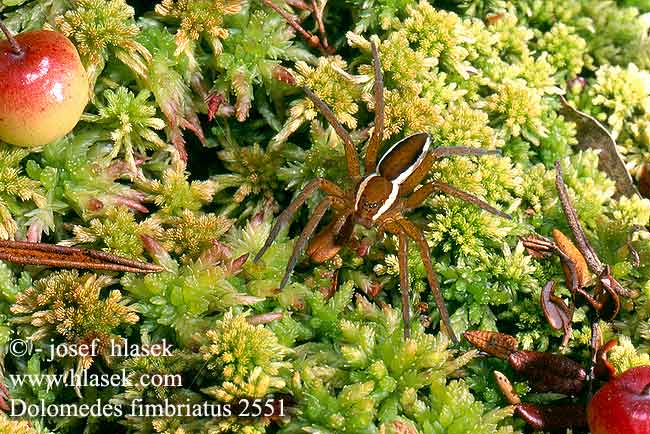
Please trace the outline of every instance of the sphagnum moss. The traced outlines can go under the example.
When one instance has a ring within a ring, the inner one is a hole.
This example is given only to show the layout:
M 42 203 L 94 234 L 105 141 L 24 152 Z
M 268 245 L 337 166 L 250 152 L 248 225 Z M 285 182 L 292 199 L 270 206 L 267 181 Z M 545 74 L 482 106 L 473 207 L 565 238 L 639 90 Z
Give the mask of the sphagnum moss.
M 78 359 L 48 359 L 49 344 L 128 338 L 134 345 L 172 344 L 171 357 L 97 357 L 78 364 L 90 374 L 118 373 L 123 368 L 135 378 L 154 373 L 179 374 L 183 384 L 176 387 L 79 387 L 7 384 L 11 398 L 46 404 L 112 402 L 127 408 L 135 402 L 212 404 L 244 398 L 286 398 L 287 416 L 257 419 L 151 416 L 72 417 L 29 416 L 22 420 L 0 419 L 0 431 L 30 432 L 299 433 L 506 433 L 523 428 L 490 379 L 492 370 L 505 368 L 499 361 L 476 358 L 465 343 L 453 348 L 438 331 L 439 320 L 417 250 L 409 253 L 413 311 L 417 319 L 411 339 L 402 340 L 396 240 L 359 229 L 351 246 L 323 265 L 301 264 L 283 293 L 276 290 L 306 213 L 281 235 L 260 263 L 250 261 L 267 238 L 274 218 L 311 179 L 318 177 L 346 183 L 343 143 L 291 80 L 321 96 L 348 129 L 361 155 L 373 128 L 371 39 L 382 57 L 386 106 L 386 136 L 391 144 L 410 133 L 426 130 L 437 145 L 500 149 L 503 155 L 449 159 L 435 164 L 430 176 L 485 198 L 516 217 L 509 223 L 442 195 L 432 195 L 411 218 L 425 230 L 456 334 L 475 328 L 498 330 L 517 336 L 521 348 L 555 352 L 562 336 L 545 322 L 539 306 L 540 286 L 549 279 L 564 281 L 559 261 L 535 261 L 525 253 L 518 236 L 568 229 L 554 187 L 553 162 L 561 159 L 571 200 L 598 255 L 611 266 L 614 277 L 639 296 L 625 300 L 613 324 L 601 324 L 605 339 L 619 339 L 610 356 L 617 370 L 648 363 L 650 347 L 650 236 L 633 227 L 649 225 L 650 201 L 636 197 L 615 198 L 614 181 L 598 168 L 598 153 L 576 149 L 580 139 L 574 124 L 560 114 L 559 92 L 573 104 L 601 121 L 616 137 L 623 160 L 633 176 L 643 182 L 650 152 L 650 72 L 647 1 L 459 0 L 445 3 L 407 0 L 329 1 L 321 24 L 311 9 L 325 3 L 294 1 L 276 3 L 315 35 L 324 25 L 334 55 L 324 56 L 263 2 L 240 1 L 0 0 L 0 13 L 13 31 L 50 27 L 64 32 L 77 46 L 87 67 L 93 96 L 85 117 L 68 136 L 32 153 L 0 144 L 0 236 L 84 246 L 159 263 L 166 271 L 149 275 L 114 275 L 2 265 L 0 269 L 0 340 L 50 336 L 33 342 L 37 352 L 21 357 L 2 352 L 3 375 L 65 373 Z M 589 323 L 585 308 L 574 311 L 572 339 L 564 352 L 585 365 L 589 359 Z M 514 382 L 520 396 L 529 393 L 525 382 Z M 559 285 L 558 296 L 568 300 L 569 290 Z M 635 268 L 631 248 L 638 252 L 640 265 Z M 319 200 L 316 196 L 306 202 L 311 210 Z

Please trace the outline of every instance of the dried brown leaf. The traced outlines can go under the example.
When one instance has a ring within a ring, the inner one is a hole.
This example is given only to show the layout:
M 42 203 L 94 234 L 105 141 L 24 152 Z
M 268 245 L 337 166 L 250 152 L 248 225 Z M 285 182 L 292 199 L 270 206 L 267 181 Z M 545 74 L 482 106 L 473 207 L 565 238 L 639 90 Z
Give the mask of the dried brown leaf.
M 570 106 L 564 97 L 560 96 L 563 107 L 560 109 L 560 113 L 567 119 L 576 124 L 578 141 L 577 147 L 584 150 L 589 149 L 600 150 L 599 159 L 599 169 L 608 174 L 616 183 L 616 190 L 615 197 L 639 195 L 639 192 L 634 184 L 616 147 L 616 143 L 614 139 L 607 129 L 598 121 L 593 117 Z

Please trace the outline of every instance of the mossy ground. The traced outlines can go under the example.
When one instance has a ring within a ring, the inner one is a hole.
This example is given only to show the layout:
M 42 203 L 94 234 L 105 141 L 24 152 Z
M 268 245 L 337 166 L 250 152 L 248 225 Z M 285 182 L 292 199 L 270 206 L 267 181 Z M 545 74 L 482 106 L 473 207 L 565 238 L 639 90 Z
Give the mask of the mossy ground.
M 650 362 L 650 236 L 637 231 L 631 241 L 641 260 L 636 268 L 626 241 L 633 226 L 650 223 L 650 200 L 639 197 L 616 197 L 614 181 L 599 169 L 597 152 L 578 150 L 576 126 L 559 114 L 562 93 L 576 107 L 598 118 L 613 134 L 635 183 L 643 180 L 650 151 L 650 4 L 646 1 L 473 0 L 434 2 L 410 0 L 336 0 L 324 4 L 324 25 L 333 56 L 312 47 L 264 2 L 221 0 L 141 2 L 118 0 L 0 0 L 4 21 L 15 32 L 47 27 L 64 32 L 78 48 L 94 91 L 85 115 L 71 134 L 33 152 L 0 143 L 0 237 L 58 242 L 92 248 L 160 264 L 166 271 L 149 275 L 92 273 L 17 266 L 0 262 L 0 334 L 5 382 L 12 398 L 46 405 L 107 403 L 124 408 L 124 414 L 111 416 L 0 418 L 0 432 L 137 433 L 477 433 L 512 432 L 523 428 L 490 379 L 494 368 L 507 372 L 526 401 L 549 402 L 559 397 L 536 394 L 500 360 L 477 357 L 466 342 L 453 347 L 439 330 L 439 318 L 417 248 L 408 250 L 414 317 L 410 340 L 403 340 L 396 240 L 358 227 L 355 236 L 373 243 L 363 258 L 348 248 L 321 265 L 303 258 L 283 292 L 277 291 L 295 240 L 320 197 L 311 198 L 258 264 L 251 259 L 261 248 L 279 211 L 314 177 L 324 177 L 349 188 L 342 142 L 300 90 L 280 80 L 287 69 L 331 106 L 363 154 L 374 116 L 370 40 L 378 44 L 385 79 L 386 147 L 412 132 L 427 131 L 438 147 L 459 145 L 501 150 L 501 155 L 450 158 L 435 163 L 429 176 L 468 191 L 513 216 L 510 222 L 448 196 L 434 195 L 408 217 L 424 229 L 457 335 L 468 329 L 498 330 L 517 336 L 521 348 L 557 352 L 562 336 L 545 322 L 538 302 L 545 281 L 555 278 L 563 298 L 569 296 L 558 259 L 538 261 L 527 255 L 518 237 L 533 232 L 547 236 L 554 227 L 569 233 L 554 185 L 554 161 L 561 160 L 571 198 L 593 246 L 622 284 L 639 295 L 625 300 L 615 321 L 601 324 L 605 337 L 620 340 L 610 357 L 618 371 Z M 133 402 L 192 404 L 234 402 L 241 398 L 286 398 L 292 410 L 286 418 L 136 417 L 126 413 Z M 80 387 L 15 384 L 9 375 L 62 374 L 71 368 L 87 369 L 90 374 L 130 373 L 133 385 L 110 387 Z M 174 348 L 170 357 L 113 358 L 105 348 L 121 337 L 144 347 L 164 340 Z M 590 329 L 585 306 L 575 312 L 573 335 L 564 353 L 582 363 L 588 362 Z M 104 349 L 97 357 L 47 359 L 52 345 L 85 343 L 98 339 Z M 295 1 L 276 4 L 299 18 L 307 30 L 320 34 L 310 3 Z M 182 383 L 171 387 L 143 386 L 136 380 L 150 374 L 179 374 Z M 18 357 L 11 354 L 10 341 L 32 338 L 35 352 Z M 339 288 L 330 294 L 335 277 Z

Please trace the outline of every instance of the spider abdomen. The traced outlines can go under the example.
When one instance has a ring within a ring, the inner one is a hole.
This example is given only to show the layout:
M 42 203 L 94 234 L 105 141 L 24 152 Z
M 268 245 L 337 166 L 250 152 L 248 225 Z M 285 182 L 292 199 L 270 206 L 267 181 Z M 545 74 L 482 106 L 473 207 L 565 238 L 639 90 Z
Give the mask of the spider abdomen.
M 354 222 L 350 215 L 342 215 L 329 224 L 318 234 L 312 239 L 307 248 L 306 253 L 314 262 L 321 263 L 334 257 L 345 244 L 347 244 L 352 235 L 354 227 Z
M 426 155 L 429 151 L 431 146 L 431 137 L 426 133 L 416 133 L 405 138 L 394 144 L 382 157 L 377 165 L 375 172 L 393 183 L 401 184 L 421 166 L 424 161 Z
M 397 142 L 384 154 L 377 165 L 375 172 L 365 177 L 360 183 L 356 193 L 355 210 L 358 222 L 368 227 L 394 206 L 400 194 L 400 188 L 407 180 L 419 182 L 422 175 L 422 168 L 431 145 L 431 137 L 426 133 L 416 133 Z

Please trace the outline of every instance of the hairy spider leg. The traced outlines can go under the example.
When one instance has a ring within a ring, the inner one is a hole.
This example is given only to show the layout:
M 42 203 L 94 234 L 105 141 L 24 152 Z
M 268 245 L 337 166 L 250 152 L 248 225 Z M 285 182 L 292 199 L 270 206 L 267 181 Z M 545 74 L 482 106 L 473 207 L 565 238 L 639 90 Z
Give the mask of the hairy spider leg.
M 6 240 L 0 240 L 0 260 L 22 265 L 38 265 L 65 268 L 131 272 L 138 273 L 147 273 L 163 271 L 163 267 L 95 250 L 33 242 Z
M 344 144 L 346 158 L 348 169 L 348 174 L 355 184 L 361 179 L 360 170 L 360 165 L 355 146 L 350 135 L 347 131 L 341 124 L 326 103 L 323 101 L 307 87 L 302 87 L 302 89 L 306 95 L 319 110 L 333 128 Z
M 400 285 L 402 300 L 402 312 L 404 327 L 404 338 L 407 339 L 410 337 L 410 287 L 408 273 L 408 237 L 403 231 L 399 231 L 398 235 L 399 241 L 399 249 L 398 253 L 399 265 Z
M 303 249 L 309 238 L 313 233 L 324 215 L 329 208 L 332 202 L 331 197 L 326 197 L 317 205 L 295 244 L 283 278 L 280 285 L 280 290 L 285 287 Z
M 375 114 L 373 133 L 368 143 L 365 160 L 365 173 L 369 174 L 375 169 L 380 146 L 383 140 L 384 119 L 385 105 L 383 87 L 383 79 L 381 65 L 376 44 L 371 40 L 371 49 L 372 53 L 375 79 L 374 88 Z
M 406 209 L 408 210 L 416 208 L 421 205 L 423 201 L 435 191 L 440 191 L 446 194 L 460 199 L 473 204 L 491 213 L 506 219 L 513 219 L 510 215 L 499 210 L 477 197 L 473 195 L 460 190 L 448 184 L 438 181 L 432 181 L 425 184 L 411 195 L 406 201 Z
M 295 213 L 316 190 L 320 189 L 330 196 L 335 206 L 343 201 L 344 193 L 337 185 L 330 181 L 322 178 L 318 178 L 308 183 L 286 209 L 280 214 L 270 232 L 263 246 L 254 258 L 253 262 L 258 262 L 274 241 L 283 226 L 290 222 Z
M 404 182 L 400 185 L 400 196 L 406 195 L 414 190 L 428 175 L 434 162 L 439 159 L 451 156 L 477 156 L 499 154 L 499 150 L 491 150 L 460 146 L 451 146 L 449 147 L 439 147 L 434 149 L 426 154 L 423 161 Z
M 452 329 L 448 311 L 441 293 L 440 287 L 438 282 L 437 275 L 434 270 L 428 244 L 421 230 L 408 220 L 401 218 L 396 222 L 401 228 L 401 232 L 405 234 L 415 241 L 418 247 L 427 275 L 428 281 L 433 293 L 435 301 L 441 316 L 442 322 L 446 330 L 446 334 L 451 338 L 454 343 L 459 343 L 458 339 Z M 407 287 L 407 293 L 409 288 Z

